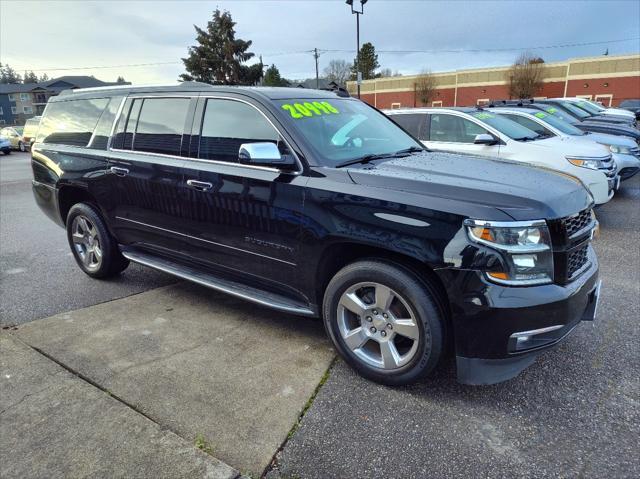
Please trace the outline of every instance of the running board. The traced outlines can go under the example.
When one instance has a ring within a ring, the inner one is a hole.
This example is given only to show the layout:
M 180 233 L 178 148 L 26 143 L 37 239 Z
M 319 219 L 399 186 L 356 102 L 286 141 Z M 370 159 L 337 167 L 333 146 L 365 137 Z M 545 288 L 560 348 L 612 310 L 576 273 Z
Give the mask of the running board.
M 316 316 L 315 312 L 307 306 L 289 299 L 281 295 L 271 293 L 208 273 L 203 272 L 191 267 L 180 264 L 142 252 L 122 248 L 122 255 L 131 261 L 144 265 L 221 292 L 277 310 L 293 314 L 308 316 Z

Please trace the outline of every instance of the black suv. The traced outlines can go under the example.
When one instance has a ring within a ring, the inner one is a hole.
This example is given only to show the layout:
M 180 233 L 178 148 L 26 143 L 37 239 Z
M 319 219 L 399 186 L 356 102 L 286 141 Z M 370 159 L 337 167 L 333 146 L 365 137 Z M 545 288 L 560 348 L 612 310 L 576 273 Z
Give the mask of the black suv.
M 48 216 L 66 228 L 69 243 L 79 267 L 92 278 L 105 278 L 122 272 L 131 260 L 286 313 L 322 317 L 329 337 L 345 360 L 367 378 L 391 385 L 410 383 L 432 371 L 449 350 L 456 355 L 459 381 L 483 385 L 511 378 L 531 363 L 539 352 L 563 339 L 582 320 L 593 320 L 599 290 L 598 265 L 590 242 L 595 225 L 590 194 L 575 178 L 503 161 L 426 151 L 419 142 L 377 110 L 360 101 L 330 92 L 281 88 L 241 88 L 185 83 L 170 87 L 114 87 L 63 92 L 48 102 L 32 153 L 34 199 Z

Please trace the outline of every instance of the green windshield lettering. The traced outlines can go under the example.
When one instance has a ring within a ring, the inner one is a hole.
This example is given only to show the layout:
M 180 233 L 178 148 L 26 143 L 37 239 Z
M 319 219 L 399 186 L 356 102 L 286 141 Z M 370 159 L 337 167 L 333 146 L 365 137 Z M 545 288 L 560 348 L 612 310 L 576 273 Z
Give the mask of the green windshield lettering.
M 482 120 L 487 119 L 494 118 L 494 116 L 492 114 L 488 113 L 479 113 L 472 115 L 475 117 Z
M 546 117 L 547 115 L 543 112 L 537 112 L 539 113 L 535 113 L 534 117 L 535 115 L 536 117 L 541 119 Z
M 558 110 L 555 108 L 549 108 L 545 110 L 547 111 L 547 112 L 552 114 L 556 112 Z
M 295 119 L 301 119 L 307 117 L 312 117 L 315 115 L 321 115 L 338 114 L 339 110 L 330 103 L 326 101 L 322 102 L 315 101 L 313 102 L 309 102 L 289 104 L 283 104 L 281 108 L 289 112 L 290 116 Z

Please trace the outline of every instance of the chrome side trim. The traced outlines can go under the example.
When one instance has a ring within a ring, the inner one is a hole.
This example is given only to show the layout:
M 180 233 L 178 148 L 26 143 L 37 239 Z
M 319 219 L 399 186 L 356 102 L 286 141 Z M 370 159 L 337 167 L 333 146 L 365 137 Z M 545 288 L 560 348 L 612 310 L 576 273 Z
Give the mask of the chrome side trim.
M 244 285 L 228 281 L 220 280 L 211 276 L 193 274 L 186 270 L 177 267 L 163 261 L 156 261 L 150 256 L 125 250 L 121 252 L 126 258 L 132 261 L 164 272 L 175 276 L 230 295 L 236 297 L 271 308 L 289 313 L 307 316 L 316 316 L 312 309 L 283 302 L 276 302 L 265 297 L 259 297 L 260 290 L 252 288 L 248 288 Z M 239 291 L 240 287 L 244 287 L 244 292 Z M 250 294 L 252 290 L 254 294 Z
M 180 236 L 193 239 L 211 244 L 253 255 L 287 264 L 292 266 L 296 266 L 296 263 L 294 263 L 247 250 L 235 247 L 212 241 L 189 235 L 175 231 L 152 225 L 142 222 L 118 216 L 115 216 L 116 219 L 125 221 L 141 225 L 147 227 L 163 231 Z
M 397 223 L 411 226 L 422 227 L 427 227 L 431 225 L 427 222 L 413 218 L 399 215 L 377 212 L 373 215 L 381 219 Z
M 473 219 L 469 218 L 464 220 L 464 226 L 478 226 L 501 227 L 516 227 L 541 226 L 546 225 L 546 221 L 543 219 L 523 221 L 497 221 L 485 220 Z

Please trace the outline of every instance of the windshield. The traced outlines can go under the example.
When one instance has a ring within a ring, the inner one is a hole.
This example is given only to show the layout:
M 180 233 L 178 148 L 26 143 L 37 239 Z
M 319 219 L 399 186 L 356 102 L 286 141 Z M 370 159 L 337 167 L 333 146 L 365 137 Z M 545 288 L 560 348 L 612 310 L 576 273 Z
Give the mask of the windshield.
M 600 113 L 600 112 L 604 110 L 604 108 L 598 108 L 589 102 L 585 101 L 580 101 L 575 103 L 575 105 L 591 114 L 596 115 Z
M 22 135 L 23 131 L 23 127 L 14 127 L 15 131 L 20 135 Z
M 279 106 L 290 121 L 314 149 L 321 163 L 327 166 L 335 166 L 370 155 L 391 155 L 399 151 L 411 148 L 422 148 L 424 147 L 384 115 L 366 104 L 357 100 L 333 98 L 329 100 L 297 99 L 278 100 L 273 102 Z
M 573 125 L 578 124 L 579 122 L 576 117 L 562 111 L 555 107 L 546 105 L 544 107 L 544 111 L 564 121 Z M 537 105 L 540 106 L 542 105 Z
M 563 133 L 573 136 L 581 136 L 586 133 L 566 121 L 555 115 L 547 113 L 541 111 L 534 113 L 534 117 L 535 116 L 545 122 L 559 130 Z
M 503 116 L 481 111 L 479 112 L 471 113 L 471 116 L 492 127 L 512 139 L 520 141 L 525 140 L 532 140 L 538 138 L 540 135 L 533 131 Z
M 566 101 L 559 101 L 558 103 L 564 108 L 577 117 L 581 119 L 585 119 L 594 116 L 584 110 Z

